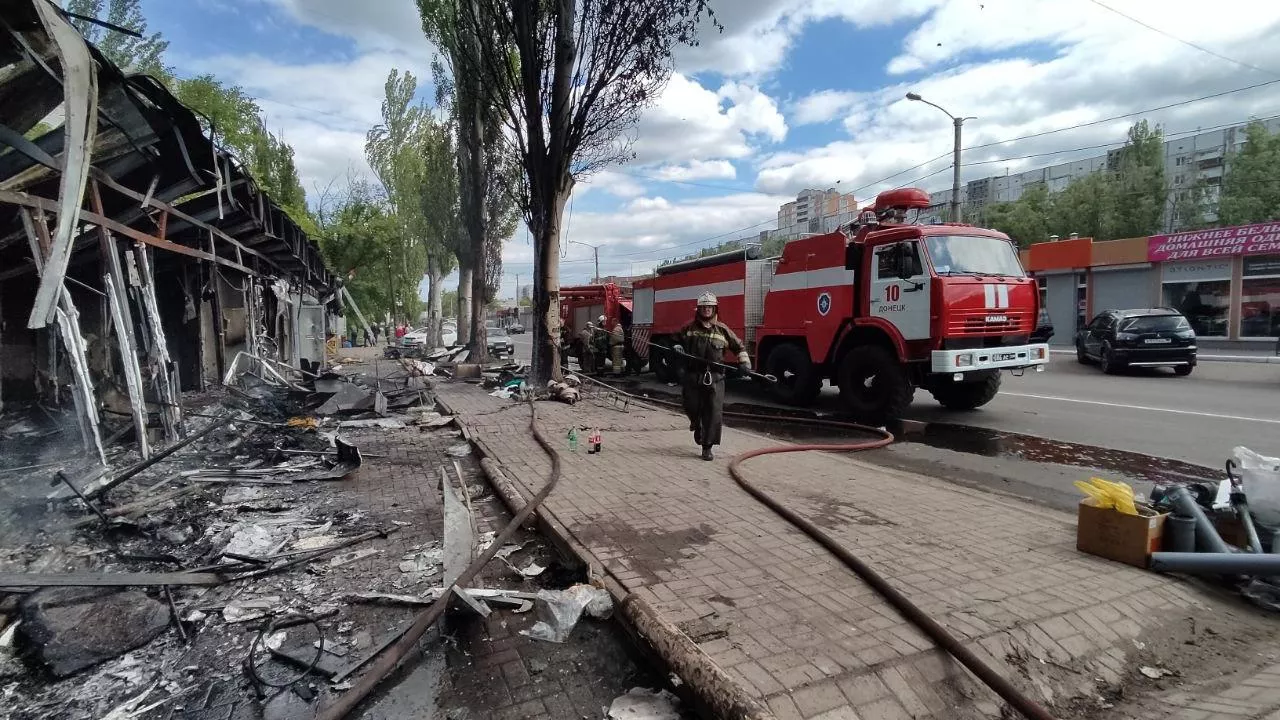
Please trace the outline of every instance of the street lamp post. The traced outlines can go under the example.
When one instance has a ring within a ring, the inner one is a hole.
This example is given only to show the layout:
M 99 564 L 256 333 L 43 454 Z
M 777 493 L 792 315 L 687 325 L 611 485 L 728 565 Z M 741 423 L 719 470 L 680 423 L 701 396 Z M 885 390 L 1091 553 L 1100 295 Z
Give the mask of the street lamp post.
M 952 194 L 950 206 L 950 218 L 952 222 L 962 222 L 959 193 L 960 189 L 961 157 L 962 137 L 962 127 L 965 120 L 976 119 L 975 117 L 957 117 L 942 107 L 925 99 L 917 93 L 910 92 L 905 95 L 907 100 L 922 102 L 938 109 L 948 116 L 953 121 L 954 131 L 953 164 L 953 177 Z
M 572 244 L 579 244 L 593 249 L 595 274 L 594 282 L 599 282 L 600 277 L 599 273 L 598 252 L 600 246 L 573 240 L 568 240 L 567 243 Z

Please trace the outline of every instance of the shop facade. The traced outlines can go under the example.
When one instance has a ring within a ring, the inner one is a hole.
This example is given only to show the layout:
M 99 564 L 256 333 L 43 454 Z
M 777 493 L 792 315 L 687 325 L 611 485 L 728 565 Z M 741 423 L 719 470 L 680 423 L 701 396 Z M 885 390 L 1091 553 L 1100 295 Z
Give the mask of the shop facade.
M 1085 238 L 1038 244 L 1023 252 L 1023 264 L 1040 283 L 1041 297 L 1055 327 L 1054 344 L 1070 345 L 1077 329 L 1104 310 L 1162 306 L 1177 309 L 1185 315 L 1201 339 L 1212 346 L 1258 349 L 1274 344 L 1280 334 L 1280 223 L 1268 223 L 1101 242 Z

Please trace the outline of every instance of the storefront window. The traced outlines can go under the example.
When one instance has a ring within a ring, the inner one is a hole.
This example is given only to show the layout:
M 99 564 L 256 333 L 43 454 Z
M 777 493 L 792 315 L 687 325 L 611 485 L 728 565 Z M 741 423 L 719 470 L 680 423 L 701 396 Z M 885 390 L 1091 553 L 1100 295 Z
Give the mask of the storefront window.
M 1244 258 L 1242 288 L 1240 302 L 1240 338 L 1271 338 L 1280 336 L 1280 256 L 1258 256 Z
M 1196 282 L 1167 282 L 1163 284 L 1163 304 L 1179 311 L 1185 316 L 1198 336 L 1217 337 L 1226 337 L 1228 333 L 1228 322 L 1230 299 L 1230 280 L 1215 280 Z

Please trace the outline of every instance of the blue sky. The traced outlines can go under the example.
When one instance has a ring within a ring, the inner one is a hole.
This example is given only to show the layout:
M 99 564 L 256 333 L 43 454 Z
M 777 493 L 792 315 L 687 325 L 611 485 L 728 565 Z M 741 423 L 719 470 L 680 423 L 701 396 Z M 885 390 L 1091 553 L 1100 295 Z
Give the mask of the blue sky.
M 949 185 L 949 156 L 881 183 L 874 182 L 948 153 L 952 141 L 950 120 L 936 109 L 902 98 L 911 89 L 957 114 L 978 116 L 965 125 L 966 146 L 997 143 L 965 154 L 964 179 L 1028 169 L 1101 152 L 1097 150 L 1002 162 L 1008 158 L 1120 141 L 1131 118 L 1010 142 L 1004 141 L 1182 101 L 1280 77 L 1280 44 L 1272 42 L 1280 17 L 1280 2 L 1237 0 L 1228 8 L 1178 0 L 712 0 L 725 32 L 704 34 L 701 46 L 677 54 L 674 76 L 631 134 L 638 160 L 582 179 L 573 195 L 566 239 L 599 245 L 602 274 L 647 271 L 656 261 L 771 227 L 778 206 L 806 187 L 839 187 L 865 201 L 880 190 L 915 181 L 932 191 Z M 211 72 L 257 96 L 271 126 L 294 146 L 301 174 L 314 203 L 325 187 L 343 187 L 349 176 L 368 175 L 363 158 L 363 133 L 378 121 L 383 82 L 391 68 L 410 69 L 428 85 L 432 49 L 422 36 L 413 0 L 142 0 L 148 22 L 171 42 L 167 61 L 182 75 Z M 1204 127 L 1280 113 L 1280 85 L 1146 114 L 1172 130 Z M 529 281 L 533 257 L 522 227 L 504 249 L 504 295 L 514 295 L 516 274 Z M 562 267 L 562 283 L 583 282 L 592 275 L 591 249 L 568 243 Z M 1236 63 L 1189 47 L 1184 40 L 1212 49 Z M 1121 12 L 1159 29 L 1142 27 Z

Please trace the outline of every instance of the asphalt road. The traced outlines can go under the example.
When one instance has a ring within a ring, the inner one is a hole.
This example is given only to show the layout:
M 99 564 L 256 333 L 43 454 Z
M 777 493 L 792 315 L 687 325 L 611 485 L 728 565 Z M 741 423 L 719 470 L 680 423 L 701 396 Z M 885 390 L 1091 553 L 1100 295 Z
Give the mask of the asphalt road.
M 958 413 L 942 409 L 925 390 L 917 391 L 908 419 L 962 427 L 947 433 L 944 440 L 906 442 L 876 456 L 888 464 L 990 484 L 994 476 L 1000 485 L 1027 484 L 1025 489 L 1007 488 L 1022 495 L 1049 494 L 1037 498 L 1062 507 L 1075 502 L 1072 481 L 1081 478 L 1081 467 L 1140 480 L 1149 463 L 1143 456 L 1175 460 L 1208 468 L 1208 477 L 1219 472 L 1234 446 L 1244 445 L 1269 455 L 1280 455 L 1280 365 L 1230 362 L 1202 362 L 1190 377 L 1177 377 L 1167 370 L 1137 370 L 1118 376 L 1103 375 L 1096 367 L 1079 365 L 1073 357 L 1055 354 L 1046 371 L 1017 377 L 1005 374 L 998 398 L 977 411 Z M 1055 460 L 1046 461 L 1043 446 L 1028 454 L 1015 443 L 999 442 L 1004 433 L 1031 436 L 1065 443 Z M 727 401 L 768 405 L 773 401 L 752 382 L 731 383 Z M 814 410 L 838 414 L 841 406 L 835 389 L 827 387 Z M 518 360 L 529 358 L 531 335 L 513 335 Z M 675 391 L 644 374 L 640 389 L 669 393 Z M 1032 463 L 1023 459 L 1030 454 L 1042 459 Z M 1115 455 L 1090 449 L 1122 451 Z

